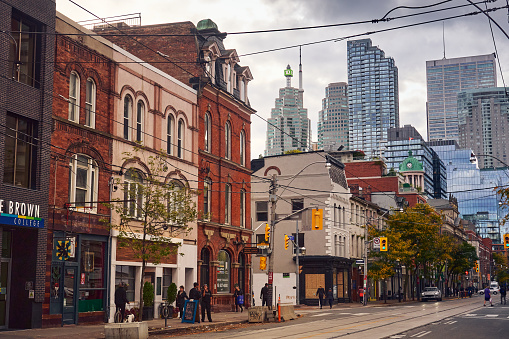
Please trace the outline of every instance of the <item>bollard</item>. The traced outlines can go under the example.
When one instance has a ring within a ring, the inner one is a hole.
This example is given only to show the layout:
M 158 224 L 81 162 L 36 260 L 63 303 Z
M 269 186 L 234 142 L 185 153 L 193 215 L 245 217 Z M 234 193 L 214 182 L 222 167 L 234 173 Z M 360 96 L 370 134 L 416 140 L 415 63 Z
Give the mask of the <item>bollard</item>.
M 281 309 L 280 302 L 281 304 L 280 298 L 280 294 L 278 297 L 278 322 L 281 322 Z

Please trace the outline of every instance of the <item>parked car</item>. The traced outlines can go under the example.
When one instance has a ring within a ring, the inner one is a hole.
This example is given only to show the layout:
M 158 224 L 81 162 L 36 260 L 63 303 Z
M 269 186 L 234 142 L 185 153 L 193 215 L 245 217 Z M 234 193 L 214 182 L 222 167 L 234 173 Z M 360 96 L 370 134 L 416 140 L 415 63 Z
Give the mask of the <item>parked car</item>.
M 438 301 L 442 301 L 442 292 L 436 287 L 425 287 L 423 292 L 421 294 L 421 299 L 422 301 L 426 301 L 432 299 Z
M 490 287 L 490 291 L 491 295 L 496 295 L 498 294 L 500 289 L 497 287 Z M 478 293 L 481 295 L 484 295 L 484 289 L 480 289 Z

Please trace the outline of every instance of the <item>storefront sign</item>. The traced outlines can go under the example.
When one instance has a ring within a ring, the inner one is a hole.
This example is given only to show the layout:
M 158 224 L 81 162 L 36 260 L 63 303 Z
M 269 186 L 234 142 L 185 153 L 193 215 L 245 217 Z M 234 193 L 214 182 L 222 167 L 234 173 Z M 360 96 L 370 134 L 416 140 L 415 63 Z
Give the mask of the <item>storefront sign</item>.
M 0 199 L 0 224 L 37 228 L 44 228 L 44 219 L 40 218 L 40 206 L 35 204 L 23 203 L 7 200 Z

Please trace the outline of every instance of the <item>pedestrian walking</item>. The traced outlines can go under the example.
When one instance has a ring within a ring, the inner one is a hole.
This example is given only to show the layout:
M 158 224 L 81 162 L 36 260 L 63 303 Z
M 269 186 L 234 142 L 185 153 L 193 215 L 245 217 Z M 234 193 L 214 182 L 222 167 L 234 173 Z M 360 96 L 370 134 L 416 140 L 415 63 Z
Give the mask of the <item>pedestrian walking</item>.
M 333 293 L 331 288 L 330 287 L 327 293 L 327 299 L 331 310 L 333 304 L 334 296 L 333 298 Z
M 204 322 L 205 320 L 205 313 L 207 313 L 207 317 L 209 322 L 212 322 L 211 315 L 211 304 L 212 294 L 210 290 L 209 289 L 207 284 L 206 283 L 203 287 L 201 303 L 201 307 L 202 307 L 201 311 L 202 317 L 201 321 Z
M 318 296 L 319 298 L 319 304 L 321 310 L 323 305 L 323 300 L 325 293 L 325 292 L 324 288 L 320 285 L 315 294 L 315 296 Z
M 183 311 L 185 303 L 185 300 L 188 300 L 189 298 L 186 293 L 184 288 L 185 287 L 181 285 L 178 292 L 176 300 L 176 305 L 179 309 L 179 317 L 182 318 L 183 316 Z
M 199 314 L 200 314 L 199 309 L 199 305 L 201 297 L 201 293 L 199 289 L 199 286 L 197 282 L 196 281 L 193 285 L 194 287 L 190 290 L 189 297 L 191 299 L 196 301 L 197 302 L 196 307 L 197 307 L 196 314 L 198 314 L 198 318 L 197 318 L 196 322 L 200 323 L 200 319 Z
M 268 296 L 269 294 L 268 283 L 265 283 L 264 287 L 262 287 L 260 295 L 260 299 L 262 299 L 262 306 L 268 306 Z
M 490 302 L 490 306 L 493 307 L 491 296 L 491 292 L 489 286 L 486 286 L 485 290 L 484 291 L 484 305 L 482 306 L 486 306 L 486 302 L 488 301 Z
M 235 309 L 237 313 L 238 311 L 238 310 L 240 307 L 241 313 L 243 312 L 244 298 L 243 292 L 237 284 L 235 287 L 234 295 L 235 303 Z
M 501 286 L 500 290 L 501 304 L 506 304 L 506 297 L 507 289 L 505 284 Z
M 125 312 L 125 307 L 126 303 L 129 304 L 126 293 L 125 284 L 121 282 L 115 292 L 115 298 L 116 312 L 120 311 L 121 315 L 121 320 L 122 324 L 124 322 Z

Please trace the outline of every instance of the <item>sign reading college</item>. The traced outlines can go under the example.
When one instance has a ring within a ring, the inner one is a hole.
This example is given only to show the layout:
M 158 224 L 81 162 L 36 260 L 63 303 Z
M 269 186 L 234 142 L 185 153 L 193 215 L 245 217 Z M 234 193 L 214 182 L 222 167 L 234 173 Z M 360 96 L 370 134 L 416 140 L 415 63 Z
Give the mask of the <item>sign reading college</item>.
M 25 203 L 20 203 L 18 202 L 0 199 L 0 224 L 37 228 L 44 228 L 44 219 L 40 218 L 40 206 L 35 204 Z

